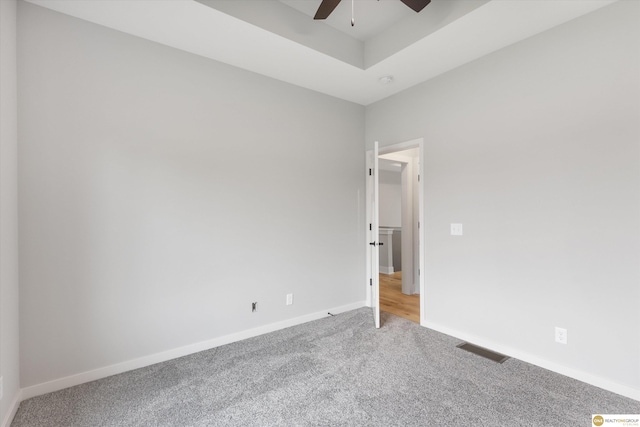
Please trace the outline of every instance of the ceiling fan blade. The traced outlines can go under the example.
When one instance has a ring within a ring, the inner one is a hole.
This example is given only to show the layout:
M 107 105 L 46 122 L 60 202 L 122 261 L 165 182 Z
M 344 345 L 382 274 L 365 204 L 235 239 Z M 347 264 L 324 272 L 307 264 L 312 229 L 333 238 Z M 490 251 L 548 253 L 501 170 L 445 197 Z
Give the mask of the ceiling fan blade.
M 401 0 L 403 3 L 412 9 L 416 12 L 419 12 L 430 3 L 431 0 Z
M 326 19 L 333 11 L 340 2 L 342 0 L 323 0 L 318 9 L 314 17 L 315 21 L 316 20 Z

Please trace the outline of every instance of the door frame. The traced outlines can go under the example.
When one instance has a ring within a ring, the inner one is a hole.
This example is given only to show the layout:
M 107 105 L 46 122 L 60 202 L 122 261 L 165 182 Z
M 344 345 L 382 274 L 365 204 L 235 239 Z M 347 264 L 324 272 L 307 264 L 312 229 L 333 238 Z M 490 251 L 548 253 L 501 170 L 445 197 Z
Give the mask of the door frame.
M 378 150 L 378 141 L 375 141 L 373 150 L 366 151 L 366 207 L 365 211 L 366 219 L 366 227 L 369 228 L 365 231 L 366 241 L 366 253 L 367 303 L 372 309 L 374 318 L 374 326 L 379 329 L 381 325 L 380 307 L 379 286 L 379 207 L 378 203 L 379 199 L 378 162 L 379 161 Z
M 412 140 L 378 147 L 378 155 L 387 154 L 414 148 L 418 148 L 418 224 L 417 233 L 419 242 L 418 245 L 418 267 L 419 273 L 418 277 L 420 297 L 420 325 L 426 326 L 426 300 L 425 296 L 426 290 L 425 270 L 424 266 L 425 262 L 425 228 L 426 223 L 425 219 L 424 186 L 424 167 L 425 163 L 424 146 L 424 138 L 418 138 Z M 367 301 L 369 306 L 374 307 L 372 290 L 370 285 L 371 261 L 371 252 L 372 248 L 369 244 L 369 235 L 367 231 L 366 248 L 366 277 Z M 368 150 L 366 154 L 367 158 L 367 168 L 371 167 L 373 158 L 373 150 Z M 378 297 L 377 305 L 379 308 L 379 294 Z M 367 223 L 369 214 L 367 210 Z

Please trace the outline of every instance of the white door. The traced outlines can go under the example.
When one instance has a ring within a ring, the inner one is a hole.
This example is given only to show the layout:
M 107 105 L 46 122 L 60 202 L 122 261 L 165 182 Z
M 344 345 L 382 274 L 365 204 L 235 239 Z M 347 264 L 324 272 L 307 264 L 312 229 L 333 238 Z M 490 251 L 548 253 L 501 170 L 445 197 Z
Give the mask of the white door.
M 374 142 L 374 150 L 368 152 L 367 161 L 367 235 L 368 271 L 368 276 L 370 288 L 370 304 L 372 308 L 376 328 L 380 328 L 379 275 L 379 205 L 378 196 L 379 192 L 378 167 L 378 142 Z

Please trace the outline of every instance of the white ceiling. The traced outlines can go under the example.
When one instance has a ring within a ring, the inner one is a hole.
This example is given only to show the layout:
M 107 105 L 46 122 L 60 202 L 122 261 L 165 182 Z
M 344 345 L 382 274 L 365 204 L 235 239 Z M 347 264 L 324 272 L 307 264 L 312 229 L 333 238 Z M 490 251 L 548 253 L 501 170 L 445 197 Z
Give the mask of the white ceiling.
M 324 22 L 328 25 L 346 34 L 363 42 L 382 32 L 395 23 L 415 13 L 399 0 L 353 0 L 355 25 L 351 27 L 352 7 L 352 0 L 343 0 Z M 279 0 L 283 3 L 301 12 L 310 17 L 314 16 L 321 1 L 307 0 Z
M 313 90 L 363 105 L 368 105 L 487 54 L 617 1 L 613 0 L 435 0 L 417 15 L 398 0 L 356 0 L 355 8 L 357 33 L 350 33 L 350 0 L 343 0 L 327 22 L 315 21 L 308 15 L 315 12 L 321 0 L 25 0 L 32 3 L 95 23 Z M 384 75 L 394 75 L 394 83 L 382 86 L 378 80 Z

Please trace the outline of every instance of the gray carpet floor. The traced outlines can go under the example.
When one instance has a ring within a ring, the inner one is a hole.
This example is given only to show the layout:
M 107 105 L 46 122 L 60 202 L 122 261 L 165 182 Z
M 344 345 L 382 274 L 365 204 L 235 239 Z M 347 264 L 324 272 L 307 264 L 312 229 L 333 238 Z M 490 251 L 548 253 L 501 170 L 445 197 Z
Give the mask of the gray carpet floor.
M 514 359 L 498 364 L 457 348 L 458 340 L 395 316 L 383 314 L 384 328 L 373 329 L 371 309 L 363 308 L 111 377 L 30 399 L 21 404 L 11 427 L 60 426 L 428 426 L 591 426 L 591 414 L 640 414 L 640 402 L 597 388 Z

